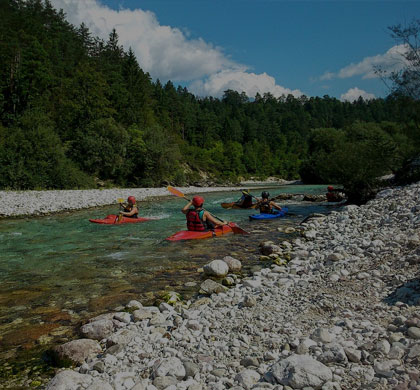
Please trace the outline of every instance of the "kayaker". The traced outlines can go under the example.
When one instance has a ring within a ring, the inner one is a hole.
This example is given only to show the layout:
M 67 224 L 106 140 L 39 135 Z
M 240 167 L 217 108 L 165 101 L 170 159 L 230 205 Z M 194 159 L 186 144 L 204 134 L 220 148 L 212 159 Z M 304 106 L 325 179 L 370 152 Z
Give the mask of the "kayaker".
M 269 200 L 270 195 L 267 191 L 263 191 L 261 195 L 261 199 L 259 199 L 257 203 L 255 208 L 260 210 L 261 215 L 262 214 L 272 214 L 274 209 L 280 211 L 283 209 L 277 204 L 273 201 Z
M 138 208 L 136 202 L 136 200 L 134 196 L 129 196 L 127 200 L 127 204 L 123 204 L 124 209 L 118 214 L 120 214 L 120 218 L 124 217 L 131 218 L 138 218 Z
M 189 231 L 202 231 L 213 230 L 217 226 L 227 225 L 227 222 L 218 220 L 214 217 L 206 210 L 203 209 L 204 199 L 200 196 L 194 196 L 191 201 L 186 204 L 182 210 L 183 213 L 186 214 L 187 223 L 187 227 Z M 189 207 L 194 206 L 194 209 Z
M 326 196 L 328 202 L 339 202 L 343 200 L 344 198 L 344 197 L 341 192 L 343 191 L 340 189 L 336 189 L 332 186 L 331 185 L 327 187 L 327 191 Z
M 249 194 L 249 191 L 245 190 L 242 190 L 242 195 L 240 199 L 236 202 L 234 203 L 238 206 L 242 208 L 248 208 L 252 207 L 253 204 L 252 199 L 252 195 Z

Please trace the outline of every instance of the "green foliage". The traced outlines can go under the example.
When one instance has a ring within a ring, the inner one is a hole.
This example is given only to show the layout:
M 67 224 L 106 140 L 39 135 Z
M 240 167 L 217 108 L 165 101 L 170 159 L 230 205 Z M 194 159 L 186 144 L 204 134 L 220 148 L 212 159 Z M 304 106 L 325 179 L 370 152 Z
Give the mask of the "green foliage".
M 0 187 L 14 189 L 53 188 L 84 188 L 92 186 L 93 182 L 86 174 L 77 169 L 73 162 L 66 158 L 60 139 L 54 132 L 52 128 L 52 122 L 42 113 L 30 111 L 21 118 L 20 125 L 8 129 L 0 126 Z
M 119 43 L 117 30 L 112 30 L 106 42 L 92 35 L 85 25 L 74 27 L 45 0 L 0 0 L 0 188 L 81 188 L 94 186 L 98 178 L 109 186 L 158 186 L 168 182 L 178 185 L 199 182 L 207 175 L 212 182 L 235 181 L 241 176 L 265 177 L 275 175 L 289 179 L 301 178 L 311 182 L 346 182 L 348 188 L 355 188 L 365 181 L 373 187 L 372 176 L 397 169 L 407 159 L 418 155 L 420 148 L 420 102 L 410 96 L 395 94 L 386 99 L 377 99 L 366 102 L 361 99 L 353 103 L 343 102 L 329 96 L 296 98 L 290 95 L 277 98 L 268 92 L 251 99 L 243 93 L 227 90 L 221 100 L 211 97 L 197 98 L 185 88 L 176 86 L 169 80 L 164 85 L 158 80 L 152 82 L 149 74 L 142 71 L 131 47 L 127 51 Z M 393 29 L 400 39 L 409 39 L 417 30 Z M 411 76 L 404 81 L 415 82 Z
M 381 176 L 391 172 L 399 167 L 400 150 L 390 134 L 385 131 L 380 124 L 357 122 L 341 130 L 331 129 L 318 129 L 313 132 L 309 143 L 310 157 L 303 165 L 300 174 L 305 181 L 314 181 L 320 183 L 334 182 L 342 184 L 346 193 L 351 201 L 358 203 L 365 201 L 374 194 L 374 191 L 378 184 L 378 180 Z M 389 128 L 389 124 L 383 124 L 383 128 Z

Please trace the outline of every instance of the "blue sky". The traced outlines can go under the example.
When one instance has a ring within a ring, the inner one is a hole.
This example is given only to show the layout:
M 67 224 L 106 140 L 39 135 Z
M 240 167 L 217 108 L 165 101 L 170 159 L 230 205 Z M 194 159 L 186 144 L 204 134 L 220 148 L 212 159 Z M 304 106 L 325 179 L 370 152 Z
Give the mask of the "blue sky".
M 158 78 L 165 83 L 169 79 L 188 88 L 192 92 L 200 96 L 212 95 L 220 97 L 225 89 L 235 89 L 252 97 L 259 93 L 269 92 L 277 96 L 290 93 L 295 95 L 320 96 L 328 95 L 341 99 L 353 100 L 360 95 L 366 98 L 386 96 L 387 90 L 382 81 L 375 76 L 372 70 L 374 63 L 389 70 L 396 69 L 401 65 L 400 53 L 403 49 L 391 37 L 387 27 L 397 24 L 407 24 L 415 18 L 420 18 L 420 1 L 397 0 L 319 1 L 243 0 L 51 0 L 55 7 L 64 9 L 70 22 L 77 25 L 84 21 L 94 34 L 106 39 L 111 29 L 115 27 L 125 48 L 132 47 L 142 68 L 150 73 L 154 80 Z

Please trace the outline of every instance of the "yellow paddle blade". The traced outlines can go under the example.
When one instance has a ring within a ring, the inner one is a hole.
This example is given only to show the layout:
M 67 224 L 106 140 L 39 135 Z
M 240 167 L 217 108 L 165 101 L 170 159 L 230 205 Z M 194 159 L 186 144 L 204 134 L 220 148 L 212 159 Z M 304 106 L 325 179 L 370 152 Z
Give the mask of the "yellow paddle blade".
M 175 188 L 171 186 L 168 186 L 167 188 L 169 192 L 170 192 L 174 195 L 180 197 L 185 198 L 185 195 L 181 192 Z
M 124 201 L 124 199 L 122 198 L 118 198 L 117 201 L 119 203 L 123 203 Z

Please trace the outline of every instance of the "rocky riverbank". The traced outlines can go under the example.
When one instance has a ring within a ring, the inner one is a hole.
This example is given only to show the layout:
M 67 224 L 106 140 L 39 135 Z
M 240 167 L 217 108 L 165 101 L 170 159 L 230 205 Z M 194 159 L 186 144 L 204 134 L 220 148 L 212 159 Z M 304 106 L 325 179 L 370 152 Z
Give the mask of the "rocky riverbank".
M 255 273 L 252 277 L 240 279 L 233 273 L 230 279 L 235 285 L 229 289 L 207 280 L 201 291 L 208 294 L 192 302 L 171 306 L 165 302 L 158 307 L 144 307 L 137 301 L 130 302 L 125 309 L 93 319 L 81 329 L 84 338 L 63 345 L 57 351 L 61 357 L 70 358 L 80 365 L 77 369 L 61 371 L 48 385 L 47 389 L 189 390 L 210 389 L 321 389 L 325 390 L 354 389 L 420 389 L 420 293 L 419 274 L 420 252 L 420 183 L 406 187 L 381 191 L 376 199 L 361 207 L 347 205 L 341 213 L 334 212 L 325 217 L 309 219 L 303 226 L 302 237 L 292 241 L 266 242 L 259 245 L 264 259 L 273 259 L 272 266 Z M 207 274 L 224 274 L 238 270 L 238 262 L 229 257 L 204 267 Z
M 128 196 L 134 196 L 138 201 L 142 201 L 157 197 L 168 196 L 170 194 L 165 186 L 160 188 L 109 189 L 95 190 L 56 190 L 34 191 L 0 191 L 0 217 L 33 216 L 73 210 L 77 210 L 94 207 L 98 207 L 115 204 L 119 198 L 127 199 Z M 186 194 L 195 194 L 199 193 L 235 190 L 240 189 L 237 187 L 178 187 L 179 190 Z

